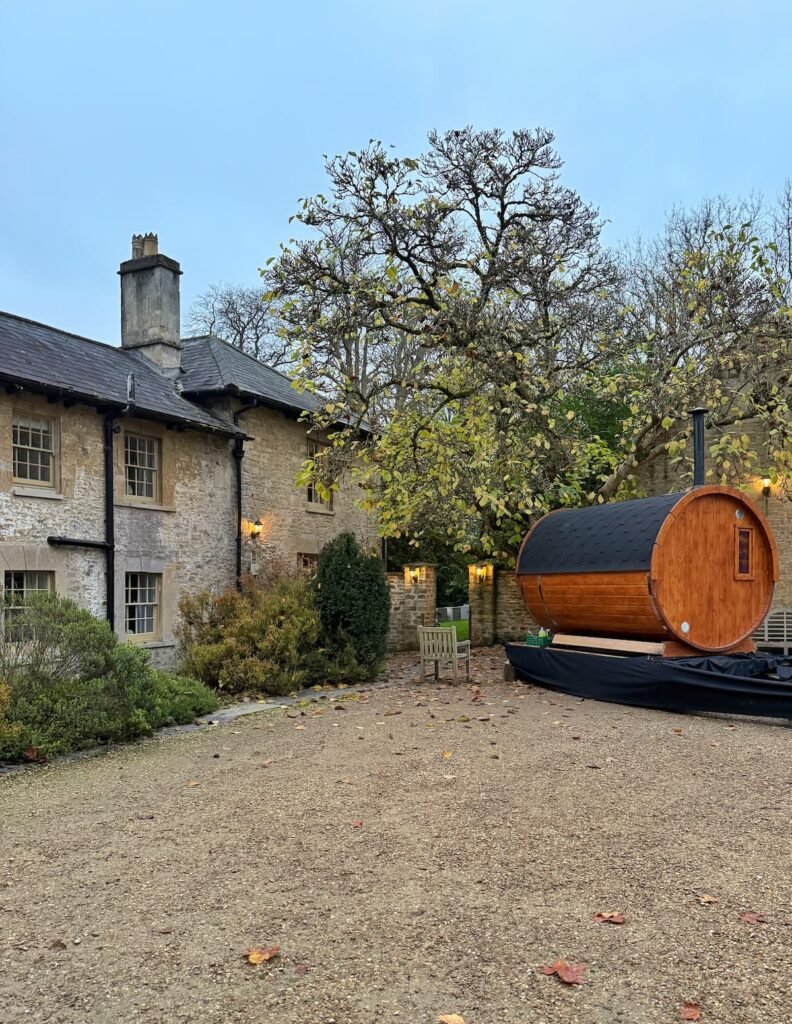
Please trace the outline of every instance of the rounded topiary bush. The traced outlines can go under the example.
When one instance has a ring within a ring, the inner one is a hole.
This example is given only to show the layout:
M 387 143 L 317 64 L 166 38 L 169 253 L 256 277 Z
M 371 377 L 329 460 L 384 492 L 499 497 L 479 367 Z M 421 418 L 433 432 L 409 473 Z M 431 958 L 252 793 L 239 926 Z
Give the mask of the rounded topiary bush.
M 390 602 L 389 591 L 382 563 L 378 558 L 364 552 L 353 534 L 348 532 L 339 535 L 324 547 L 319 557 L 315 588 L 322 625 L 328 644 L 338 651 L 351 647 L 361 667 L 372 671 L 384 657 L 389 622 Z

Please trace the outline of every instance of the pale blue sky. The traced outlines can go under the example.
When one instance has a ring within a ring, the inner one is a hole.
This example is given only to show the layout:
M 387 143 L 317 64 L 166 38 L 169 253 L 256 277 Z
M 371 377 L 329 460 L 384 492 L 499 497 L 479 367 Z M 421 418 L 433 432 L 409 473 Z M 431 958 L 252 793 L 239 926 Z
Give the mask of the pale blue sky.
M 667 210 L 718 193 L 775 195 L 792 169 L 792 5 L 788 0 L 596 0 L 522 0 L 407 0 L 386 4 L 365 0 L 259 2 L 245 0 L 0 0 L 0 308 L 115 344 L 119 335 L 118 263 L 128 257 L 132 232 L 158 231 L 162 251 L 182 262 L 182 309 L 211 282 L 256 283 L 257 270 L 287 237 L 297 198 L 323 189 L 322 155 L 361 147 L 373 136 L 415 155 L 431 128 L 548 126 L 555 131 L 567 179 L 610 220 L 609 241 L 657 231 Z

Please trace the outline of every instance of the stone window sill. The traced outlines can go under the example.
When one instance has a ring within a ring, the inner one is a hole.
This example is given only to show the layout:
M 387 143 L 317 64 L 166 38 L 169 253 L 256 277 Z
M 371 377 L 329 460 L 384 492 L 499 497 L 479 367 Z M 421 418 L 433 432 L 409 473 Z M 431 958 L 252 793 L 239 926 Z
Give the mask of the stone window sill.
M 49 489 L 21 486 L 16 486 L 11 490 L 14 496 L 30 498 L 40 498 L 48 500 L 64 500 L 64 495 Z
M 176 646 L 175 640 L 159 640 L 142 638 L 138 638 L 132 635 L 125 636 L 126 642 L 134 646 L 149 649 L 172 648 Z
M 335 510 L 326 508 L 316 504 L 307 504 L 304 510 L 308 513 L 322 515 L 335 516 Z
M 151 503 L 121 501 L 114 503 L 115 507 L 122 508 L 140 509 L 148 511 L 152 511 L 172 513 L 176 511 L 175 507 Z

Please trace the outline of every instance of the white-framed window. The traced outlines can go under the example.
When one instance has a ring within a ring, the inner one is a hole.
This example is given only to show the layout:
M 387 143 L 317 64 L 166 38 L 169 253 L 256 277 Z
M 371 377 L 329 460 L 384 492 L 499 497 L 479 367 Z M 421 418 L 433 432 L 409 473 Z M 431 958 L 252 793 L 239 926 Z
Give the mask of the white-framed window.
M 161 578 L 161 574 L 142 572 L 127 572 L 125 579 L 125 631 L 127 635 L 152 639 L 158 637 L 159 633 Z
M 297 553 L 297 559 L 298 569 L 307 575 L 311 576 L 315 575 L 318 567 L 318 555 L 310 553 Z
M 12 422 L 12 456 L 14 481 L 41 487 L 54 487 L 56 478 L 56 422 L 51 419 L 14 414 Z
M 3 635 L 6 640 L 13 642 L 21 642 L 31 637 L 26 635 L 23 616 L 25 606 L 32 595 L 40 593 L 50 593 L 54 591 L 54 573 L 46 571 L 6 570 L 4 574 L 3 589 L 2 616 Z
M 124 433 L 124 459 L 125 495 L 136 500 L 155 503 L 159 501 L 160 471 L 160 442 L 158 438 L 130 433 Z
M 327 500 L 322 497 L 314 483 L 309 483 L 307 490 L 307 500 L 308 504 L 322 507 L 331 512 L 333 508 L 333 496 L 332 492 Z M 313 440 L 308 440 L 308 452 L 309 458 L 313 459 L 329 446 L 325 443 Z

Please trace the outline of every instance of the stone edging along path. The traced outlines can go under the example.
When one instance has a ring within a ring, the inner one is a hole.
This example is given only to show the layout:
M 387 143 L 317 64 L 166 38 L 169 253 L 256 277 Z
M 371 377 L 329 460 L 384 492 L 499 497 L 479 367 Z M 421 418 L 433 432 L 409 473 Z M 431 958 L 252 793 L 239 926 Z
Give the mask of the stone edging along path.
M 70 762 L 102 755 L 110 751 L 119 750 L 152 741 L 228 724 L 242 717 L 257 713 L 280 710 L 295 706 L 318 703 L 329 698 L 342 700 L 352 695 L 364 693 L 388 684 L 388 679 L 378 679 L 364 685 L 313 687 L 298 692 L 292 695 L 251 699 L 222 708 L 213 713 L 197 717 L 194 722 L 181 725 L 166 726 L 149 735 L 122 743 L 113 743 L 57 756 L 48 761 L 27 763 L 0 763 L 0 778 L 32 770 L 40 770 Z

